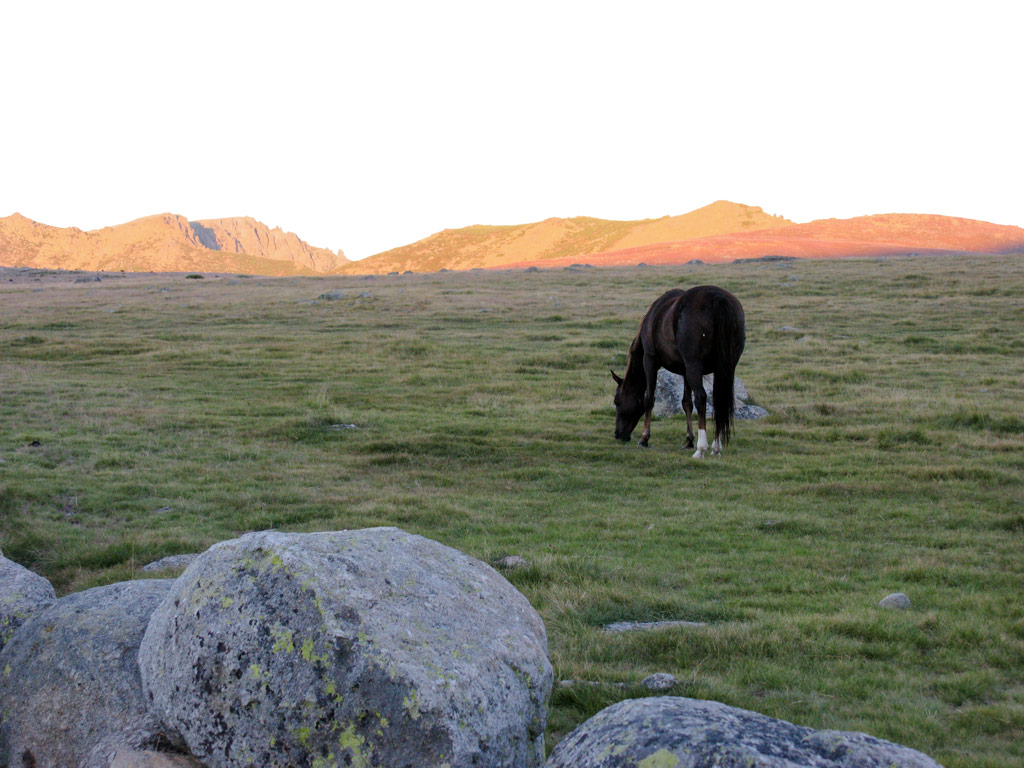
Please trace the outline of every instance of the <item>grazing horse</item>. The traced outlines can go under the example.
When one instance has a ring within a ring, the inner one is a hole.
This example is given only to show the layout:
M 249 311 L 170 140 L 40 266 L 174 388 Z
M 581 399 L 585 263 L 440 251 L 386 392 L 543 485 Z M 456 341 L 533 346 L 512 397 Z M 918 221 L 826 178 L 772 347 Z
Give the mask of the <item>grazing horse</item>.
M 695 446 L 691 419 L 694 402 L 698 416 L 698 437 L 694 458 L 703 458 L 708 448 L 705 414 L 707 399 L 702 380 L 705 374 L 714 373 L 713 401 L 716 430 L 711 453 L 720 455 L 723 444 L 728 442 L 734 410 L 734 371 L 745 345 L 745 319 L 742 307 L 734 295 L 720 287 L 705 285 L 685 290 L 670 290 L 656 300 L 644 316 L 638 333 L 630 347 L 624 377 L 612 372 L 617 388 L 614 400 L 616 408 L 615 438 L 621 441 L 628 441 L 642 414 L 646 417 L 639 445 L 645 447 L 649 444 L 651 415 L 654 404 L 658 370 L 663 367 L 684 378 L 683 406 L 687 419 L 687 449 Z

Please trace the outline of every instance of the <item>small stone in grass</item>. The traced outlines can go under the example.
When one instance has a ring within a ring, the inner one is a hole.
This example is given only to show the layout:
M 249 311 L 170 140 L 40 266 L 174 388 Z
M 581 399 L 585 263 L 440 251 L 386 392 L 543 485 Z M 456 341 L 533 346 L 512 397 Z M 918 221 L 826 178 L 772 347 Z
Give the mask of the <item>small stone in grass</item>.
M 677 680 L 671 673 L 655 673 L 645 678 L 641 681 L 641 685 L 650 690 L 655 691 L 661 691 L 670 689 L 678 684 Z
M 509 555 L 497 561 L 496 565 L 505 569 L 515 569 L 528 567 L 529 563 L 525 558 L 517 555 Z
M 892 593 L 883 598 L 878 604 L 879 607 L 903 610 L 909 609 L 911 605 L 909 598 L 903 593 Z

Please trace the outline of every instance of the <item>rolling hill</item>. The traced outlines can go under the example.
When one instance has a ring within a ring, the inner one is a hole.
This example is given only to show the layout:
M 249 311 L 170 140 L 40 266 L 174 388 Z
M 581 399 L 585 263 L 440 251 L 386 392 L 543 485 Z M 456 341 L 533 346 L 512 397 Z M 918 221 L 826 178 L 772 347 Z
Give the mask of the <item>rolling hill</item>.
M 649 244 L 588 254 L 584 261 L 595 266 L 639 264 L 677 264 L 696 259 L 708 263 L 714 263 L 776 255 L 801 258 L 823 258 L 920 254 L 981 253 L 1024 252 L 1024 228 L 946 216 L 914 214 L 883 214 L 845 219 L 827 219 L 758 231 L 730 233 L 684 240 Z M 567 266 L 582 259 L 578 256 L 543 260 L 529 260 L 504 266 L 510 268 L 537 266 L 552 267 Z
M 764 213 L 761 208 L 723 201 L 719 201 L 683 215 L 635 221 L 617 221 L 586 217 L 552 218 L 531 224 L 498 226 L 477 225 L 458 229 L 447 229 L 415 243 L 387 251 L 350 264 L 343 271 L 354 273 L 372 273 L 436 271 L 443 268 L 455 270 L 479 267 L 499 267 L 514 263 L 541 262 L 563 258 L 576 260 L 586 254 L 639 247 L 661 242 L 676 241 L 719 234 L 779 228 L 793 223 L 784 218 Z

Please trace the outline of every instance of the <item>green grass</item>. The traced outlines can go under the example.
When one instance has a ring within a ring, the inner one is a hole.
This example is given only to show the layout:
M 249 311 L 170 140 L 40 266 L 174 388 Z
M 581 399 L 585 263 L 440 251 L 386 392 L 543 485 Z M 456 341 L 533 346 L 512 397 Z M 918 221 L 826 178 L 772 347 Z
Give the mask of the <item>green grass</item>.
M 46 575 L 62 593 L 134 577 L 140 565 L 165 555 L 194 551 L 249 530 L 272 527 L 300 531 L 396 525 L 492 562 L 508 553 L 525 556 L 531 567 L 508 573 L 545 619 L 556 677 L 625 684 L 555 688 L 549 718 L 548 746 L 605 705 L 644 693 L 637 682 L 654 671 L 672 672 L 682 683 L 672 693 L 714 699 L 813 727 L 861 730 L 923 750 L 947 766 L 1020 766 L 1024 753 L 1024 258 L 987 256 L 539 272 L 236 280 L 138 276 L 95 284 L 0 287 L 0 541 L 5 555 Z M 704 283 L 720 284 L 738 295 L 747 313 L 747 347 L 737 372 L 770 418 L 740 423 L 723 459 L 695 462 L 683 448 L 685 422 L 656 421 L 649 451 L 614 442 L 611 367 L 620 370 L 644 309 L 665 289 Z M 705 620 L 709 627 L 610 636 L 599 628 L 610 620 Z M 907 613 L 881 610 L 875 604 L 893 590 L 907 592 L 914 605 Z M 372 297 L 312 302 L 333 288 Z

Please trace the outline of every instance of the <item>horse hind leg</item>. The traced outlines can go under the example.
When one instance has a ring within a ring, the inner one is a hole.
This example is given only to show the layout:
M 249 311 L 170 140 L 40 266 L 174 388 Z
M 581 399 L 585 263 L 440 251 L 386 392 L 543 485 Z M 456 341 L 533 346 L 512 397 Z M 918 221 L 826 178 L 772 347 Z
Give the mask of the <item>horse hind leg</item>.
M 696 450 L 693 455 L 693 458 L 698 459 L 704 458 L 709 446 L 707 438 L 706 429 L 703 423 L 705 420 L 702 413 L 698 421 L 698 433 Z
M 703 379 L 698 366 L 687 367 L 686 382 L 691 390 L 698 417 L 698 430 L 696 450 L 692 457 L 696 459 L 702 459 L 705 455 L 709 446 L 706 429 L 706 409 L 707 397 L 703 385 Z
M 722 448 L 721 431 L 719 427 L 719 420 L 718 413 L 716 410 L 715 419 L 716 427 L 714 440 L 711 445 L 711 452 L 712 456 L 721 456 Z

